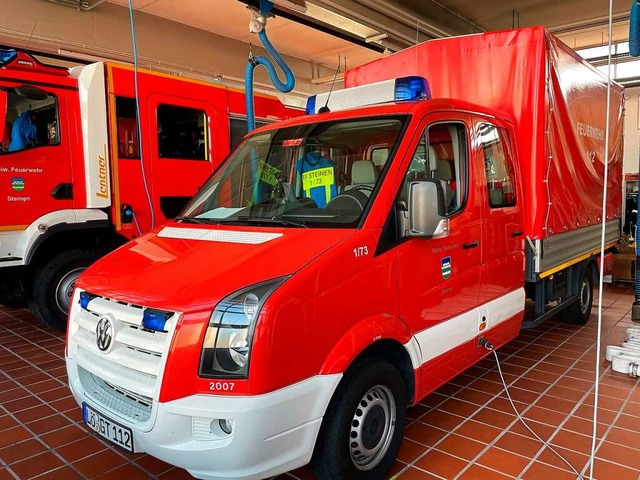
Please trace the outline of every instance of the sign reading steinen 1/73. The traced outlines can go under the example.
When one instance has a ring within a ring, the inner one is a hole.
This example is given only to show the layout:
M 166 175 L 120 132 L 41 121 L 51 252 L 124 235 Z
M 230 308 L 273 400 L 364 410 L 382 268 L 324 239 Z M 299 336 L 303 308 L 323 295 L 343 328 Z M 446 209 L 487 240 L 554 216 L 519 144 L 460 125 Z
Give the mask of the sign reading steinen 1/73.
M 124 427 L 94 410 L 85 403 L 83 403 L 83 419 L 86 424 L 100 435 L 122 448 L 126 450 L 130 453 L 133 453 L 133 436 L 130 428 Z

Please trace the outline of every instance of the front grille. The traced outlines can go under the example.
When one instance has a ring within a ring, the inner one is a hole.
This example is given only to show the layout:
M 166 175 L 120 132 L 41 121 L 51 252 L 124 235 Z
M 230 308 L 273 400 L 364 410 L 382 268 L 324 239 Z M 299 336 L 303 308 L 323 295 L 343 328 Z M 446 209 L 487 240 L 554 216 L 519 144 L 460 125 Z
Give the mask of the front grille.
M 159 379 L 174 328 L 179 314 L 175 313 L 166 321 L 166 332 L 153 331 L 143 327 L 142 322 L 145 307 L 113 300 L 103 297 L 95 297 L 90 300 L 86 309 L 74 308 L 69 342 L 78 346 L 74 356 L 79 368 L 91 375 L 80 375 L 80 379 L 86 392 L 92 399 L 114 413 L 133 422 L 144 421 L 149 418 L 153 401 L 157 396 L 159 386 Z M 96 327 L 101 316 L 109 314 L 112 318 L 114 329 L 113 345 L 107 354 L 98 349 L 96 341 Z

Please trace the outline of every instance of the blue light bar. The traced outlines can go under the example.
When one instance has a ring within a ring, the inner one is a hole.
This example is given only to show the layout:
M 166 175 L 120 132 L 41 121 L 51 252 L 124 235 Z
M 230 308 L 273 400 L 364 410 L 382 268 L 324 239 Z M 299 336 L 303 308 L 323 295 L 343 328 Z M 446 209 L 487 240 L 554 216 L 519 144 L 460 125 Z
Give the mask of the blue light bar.
M 12 49 L 0 49 L 0 66 L 8 62 L 17 56 L 17 51 Z
M 166 321 L 172 314 L 168 312 L 164 312 L 150 309 L 146 309 L 143 315 L 143 327 L 150 330 L 166 332 L 165 327 Z
M 395 101 L 419 100 L 431 98 L 431 92 L 427 81 L 422 77 L 413 76 L 411 77 L 397 78 L 395 84 Z
M 310 115 L 315 113 L 316 101 L 316 95 L 312 96 L 307 99 L 306 108 L 306 112 L 309 116 Z
M 96 296 L 84 291 L 80 293 L 80 302 L 81 308 L 86 310 L 88 307 L 89 302 Z

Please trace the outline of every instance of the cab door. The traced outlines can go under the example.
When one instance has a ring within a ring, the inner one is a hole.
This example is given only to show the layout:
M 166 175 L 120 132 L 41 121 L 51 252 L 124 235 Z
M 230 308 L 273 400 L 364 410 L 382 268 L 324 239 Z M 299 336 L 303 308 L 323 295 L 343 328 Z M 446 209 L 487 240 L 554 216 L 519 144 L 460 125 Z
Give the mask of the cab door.
M 450 231 L 446 239 L 408 237 L 397 246 L 400 274 L 400 317 L 409 325 L 421 350 L 422 364 L 431 366 L 422 370 L 424 384 L 429 390 L 436 387 L 473 363 L 472 356 L 477 348 L 473 340 L 481 322 L 478 310 L 480 295 L 482 222 L 481 197 L 477 189 L 477 167 L 471 161 L 471 143 L 470 139 L 471 117 L 465 114 L 434 114 L 427 117 L 419 140 L 408 165 L 399 195 L 399 205 L 406 201 L 407 186 L 410 181 L 422 178 L 438 178 L 446 190 Z M 429 157 L 434 158 L 436 169 L 431 171 Z M 465 348 L 472 353 L 466 355 Z
M 182 209 L 221 161 L 212 146 L 222 141 L 228 146 L 228 122 L 222 122 L 212 104 L 204 101 L 161 94 L 152 94 L 149 98 L 149 139 L 152 163 L 151 168 L 153 179 L 153 195 L 156 202 L 156 211 L 160 211 L 165 219 L 171 219 L 178 215 Z
M 495 119 L 488 120 L 478 117 L 474 120 L 477 139 L 474 155 L 484 163 L 484 171 L 482 177 L 484 199 L 482 203 L 484 222 L 482 249 L 483 268 L 482 277 L 482 301 L 488 321 L 487 329 L 494 330 L 493 335 L 498 335 L 492 342 L 499 344 L 515 335 L 520 328 L 521 313 L 516 319 L 512 318 L 523 311 L 525 293 L 523 288 L 525 275 L 524 233 L 519 203 L 520 199 L 514 161 L 515 151 L 509 128 Z M 508 320 L 514 320 L 510 326 L 502 323 Z
M 0 82 L 0 108 L 3 112 L 2 119 L 0 145 L 0 207 L 3 229 L 23 229 L 37 219 L 48 213 L 73 208 L 73 196 L 71 158 L 71 146 L 78 140 L 69 138 L 67 126 L 67 101 L 75 92 L 44 85 L 38 86 L 20 82 Z

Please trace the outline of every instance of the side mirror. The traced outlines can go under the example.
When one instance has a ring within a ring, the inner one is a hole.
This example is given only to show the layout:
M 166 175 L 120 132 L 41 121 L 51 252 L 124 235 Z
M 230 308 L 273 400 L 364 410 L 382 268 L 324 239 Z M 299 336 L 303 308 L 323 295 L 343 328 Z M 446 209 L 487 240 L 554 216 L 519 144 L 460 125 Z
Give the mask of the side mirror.
M 426 179 L 409 183 L 408 230 L 405 236 L 422 237 L 443 238 L 449 235 L 449 219 L 446 217 L 447 211 L 444 188 L 440 180 L 434 179 Z

